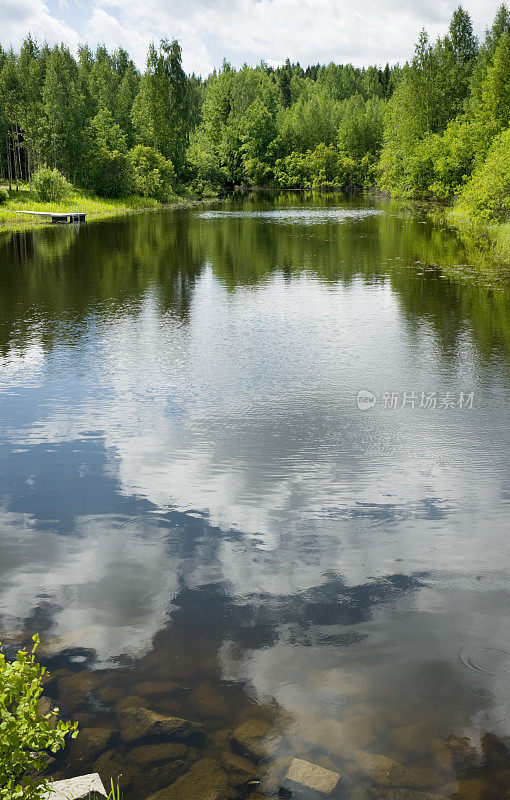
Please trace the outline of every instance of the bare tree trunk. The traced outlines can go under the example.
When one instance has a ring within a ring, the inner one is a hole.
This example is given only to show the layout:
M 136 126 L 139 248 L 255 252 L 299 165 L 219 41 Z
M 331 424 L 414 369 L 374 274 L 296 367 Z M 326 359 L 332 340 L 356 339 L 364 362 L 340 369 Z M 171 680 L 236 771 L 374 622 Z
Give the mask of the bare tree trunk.
M 6 136 L 7 156 L 7 166 L 8 172 L 9 188 L 10 192 L 12 189 L 12 173 L 11 150 L 9 137 L 9 134 L 7 132 Z
M 23 179 L 23 173 L 21 157 L 21 149 L 19 135 L 19 128 L 16 122 L 16 130 L 15 128 L 16 133 L 15 150 L 17 161 L 18 172 L 19 180 L 22 181 Z M 17 185 L 17 190 L 19 188 Z
M 16 148 L 16 144 L 13 130 L 11 127 L 10 134 L 12 150 L 12 155 L 14 167 L 14 179 L 15 183 L 16 191 L 19 191 L 19 183 L 18 164 Z
M 27 182 L 30 182 L 30 180 L 32 172 L 32 159 L 30 142 L 28 140 L 26 144 L 27 162 Z

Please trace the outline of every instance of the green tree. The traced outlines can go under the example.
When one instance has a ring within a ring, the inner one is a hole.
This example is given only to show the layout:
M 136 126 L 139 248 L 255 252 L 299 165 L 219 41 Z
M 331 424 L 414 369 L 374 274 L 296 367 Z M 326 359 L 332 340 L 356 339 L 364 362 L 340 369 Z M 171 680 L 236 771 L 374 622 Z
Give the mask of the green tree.
M 487 120 L 488 124 L 494 126 L 495 130 L 500 130 L 510 124 L 510 33 L 505 31 L 501 36 L 495 50 L 492 64 L 489 68 L 482 87 L 482 106 L 481 113 Z
M 116 150 L 108 150 L 101 147 L 91 159 L 89 174 L 89 184 L 99 196 L 115 198 L 124 196 L 132 193 L 134 180 L 131 162 L 127 153 Z
M 376 97 L 364 101 L 360 95 L 356 94 L 344 103 L 343 112 L 338 131 L 338 149 L 355 160 L 360 160 L 367 154 L 372 155 L 375 159 L 379 156 L 383 141 L 384 113 L 385 103 Z
M 172 193 L 172 185 L 175 178 L 175 174 L 172 163 L 153 148 L 142 145 L 137 145 L 128 153 L 133 172 L 133 186 L 135 193 L 147 197 L 154 197 L 162 201 L 168 200 Z
M 490 219 L 507 220 L 510 215 L 510 129 L 507 129 L 497 136 L 489 150 L 486 158 L 482 164 L 476 168 L 460 194 L 457 210 L 469 217 Z
M 249 180 L 257 185 L 264 185 L 272 176 L 271 166 L 268 162 L 268 149 L 270 144 L 276 136 L 276 126 L 274 117 L 263 102 L 258 96 L 245 112 L 240 123 L 241 148 L 244 171 Z
M 191 128 L 191 111 L 187 77 L 182 68 L 182 58 L 181 49 L 177 41 L 161 40 L 159 51 L 152 44 L 149 49 L 146 71 L 142 78 L 139 91 L 133 103 L 132 120 L 136 140 L 142 144 L 155 147 L 173 163 L 178 177 L 182 175 L 185 165 L 185 155 Z
M 83 136 L 87 118 L 84 100 L 81 90 L 77 65 L 67 47 L 62 45 L 53 47 L 48 57 L 42 96 L 42 118 L 40 131 L 45 161 L 66 174 L 74 182 L 83 169 L 83 158 L 87 155 L 83 150 L 84 141 Z

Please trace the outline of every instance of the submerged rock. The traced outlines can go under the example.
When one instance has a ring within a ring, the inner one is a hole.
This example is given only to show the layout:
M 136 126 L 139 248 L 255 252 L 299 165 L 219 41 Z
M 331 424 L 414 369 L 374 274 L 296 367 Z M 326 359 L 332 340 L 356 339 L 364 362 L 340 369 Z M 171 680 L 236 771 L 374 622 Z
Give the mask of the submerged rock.
M 480 778 L 470 777 L 450 784 L 443 789 L 444 795 L 452 800 L 480 800 L 488 794 L 487 789 L 487 782 Z
M 190 699 L 198 713 L 206 717 L 217 717 L 224 718 L 228 716 L 229 710 L 229 705 L 225 699 L 214 685 L 209 681 L 205 679 L 191 694 Z
M 239 755 L 232 753 L 227 753 L 223 759 L 222 764 L 228 774 L 228 778 L 230 785 L 237 788 L 248 784 L 257 780 L 257 774 L 256 769 L 252 761 Z
M 63 677 L 58 680 L 58 695 L 68 710 L 73 710 L 86 700 L 87 696 L 97 688 L 100 683 L 100 677 L 96 675 L 88 670 L 80 670 L 79 672 Z
M 180 777 L 171 785 L 158 791 L 149 797 L 148 800 L 235 800 L 237 793 L 229 784 L 227 775 L 221 768 L 218 762 L 213 759 L 205 758 L 195 763 L 188 772 Z
M 349 793 L 349 800 L 370 800 L 370 796 L 366 787 L 359 785 L 353 787 Z
M 128 752 L 127 757 L 141 766 L 154 765 L 180 759 L 186 758 L 189 752 L 189 748 L 184 744 L 175 742 L 165 742 L 163 743 L 151 744 L 139 746 Z
M 98 773 L 106 786 L 110 786 L 111 779 L 120 786 L 121 790 L 129 790 L 140 775 L 140 768 L 134 763 L 129 761 L 116 750 L 112 749 L 102 754 L 95 762 L 93 766 L 95 771 Z
M 436 794 L 425 793 L 411 789 L 395 788 L 391 789 L 379 789 L 371 790 L 370 795 L 377 800 L 443 800 L 444 796 Z
M 115 711 L 118 713 L 123 710 L 127 708 L 145 707 L 147 701 L 137 696 L 129 695 L 124 697 L 117 702 L 115 706 Z
M 406 755 L 427 755 L 431 751 L 430 732 L 430 727 L 425 723 L 421 722 L 392 729 L 386 733 L 388 739 L 398 751 Z
M 140 696 L 169 695 L 179 690 L 179 684 L 172 681 L 147 681 L 136 684 L 132 688 L 132 690 L 135 695 Z
M 267 721 L 255 718 L 242 723 L 235 729 L 232 735 L 231 740 L 232 745 L 242 754 L 247 756 L 256 762 L 266 760 L 276 748 L 279 741 L 279 737 L 273 735 L 273 726 Z
M 342 755 L 355 749 L 363 750 L 371 745 L 377 739 L 368 719 L 359 715 L 354 715 L 344 721 L 339 721 L 331 718 L 322 720 L 317 727 L 315 741 L 322 748 L 337 754 Z
M 405 787 L 414 785 L 411 772 L 405 767 L 396 761 L 385 756 L 374 754 L 370 754 L 360 751 L 356 755 L 356 759 L 358 764 L 361 768 L 371 779 L 377 788 Z
M 108 685 L 103 685 L 96 690 L 95 693 L 100 699 L 107 703 L 113 703 L 121 699 L 125 694 L 122 688 L 116 686 Z
M 81 762 L 92 762 L 106 749 L 114 733 L 113 729 L 107 728 L 92 727 L 80 729 L 77 738 L 70 741 L 65 753 L 67 760 L 77 764 Z
M 86 775 L 54 782 L 49 784 L 49 791 L 43 795 L 44 800 L 94 800 L 108 797 L 100 777 L 97 773 L 91 773 Z
M 49 720 L 51 727 L 54 728 L 56 727 L 58 720 L 58 714 L 55 714 L 53 710 L 57 704 L 48 697 L 46 695 L 42 695 L 38 701 L 38 706 L 39 712 L 41 716 L 46 716 L 50 713 L 52 715 Z
M 338 773 L 301 759 L 294 758 L 291 763 L 284 780 L 284 787 L 292 788 L 294 784 L 306 787 L 322 794 L 327 795 L 331 794 L 341 779 L 341 775 Z
M 122 739 L 128 743 L 147 737 L 166 738 L 178 740 L 186 740 L 198 734 L 203 733 L 203 729 L 198 723 L 188 720 L 159 714 L 145 707 L 129 708 L 121 710 L 118 714 Z
M 478 770 L 483 766 L 483 755 L 481 751 L 476 748 L 468 737 L 452 736 L 445 741 L 436 739 L 432 741 L 432 747 L 437 763 L 450 773 L 461 774 Z
M 143 791 L 145 796 L 148 792 L 155 792 L 171 784 L 188 769 L 188 764 L 182 760 L 177 760 L 166 764 L 155 767 L 141 774 L 134 785 L 136 790 Z

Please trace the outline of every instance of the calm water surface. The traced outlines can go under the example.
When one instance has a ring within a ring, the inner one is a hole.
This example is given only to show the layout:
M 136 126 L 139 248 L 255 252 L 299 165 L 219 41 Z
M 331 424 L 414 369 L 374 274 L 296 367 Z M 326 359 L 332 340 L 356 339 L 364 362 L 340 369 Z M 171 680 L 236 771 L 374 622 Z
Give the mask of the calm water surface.
M 339 798 L 503 798 L 510 785 L 510 424 L 510 285 L 507 274 L 489 282 L 484 264 L 441 224 L 379 201 L 295 197 L 248 200 L 145 215 L 79 227 L 52 228 L 0 237 L 0 631 L 10 653 L 36 631 L 42 636 L 41 657 L 53 675 L 46 692 L 90 734 L 86 745 L 71 747 L 53 769 L 58 777 L 98 769 L 105 779 L 120 774 L 126 797 L 143 800 L 207 758 L 215 759 L 229 786 L 211 792 L 210 800 L 245 798 L 257 779 L 266 795 L 275 794 L 294 755 L 342 773 Z M 118 730 L 123 707 L 139 705 L 199 722 L 206 731 L 158 759 L 143 753 Z M 246 721 L 262 737 L 263 760 L 235 729 Z M 368 409 L 358 408 L 358 392 L 368 392 Z M 234 752 L 251 753 L 251 761 L 232 762 Z M 157 798 L 182 797 L 174 786 Z

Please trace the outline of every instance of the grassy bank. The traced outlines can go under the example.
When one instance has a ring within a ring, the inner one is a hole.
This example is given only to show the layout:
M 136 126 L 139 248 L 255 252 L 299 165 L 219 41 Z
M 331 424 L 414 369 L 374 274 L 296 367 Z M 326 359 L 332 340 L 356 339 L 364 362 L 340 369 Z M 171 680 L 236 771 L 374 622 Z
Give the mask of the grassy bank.
M 467 213 L 459 208 L 453 207 L 446 212 L 446 217 L 448 224 L 455 228 L 469 247 L 488 254 L 498 261 L 510 264 L 510 220 L 498 222 L 484 220 L 475 214 Z
M 50 224 L 48 219 L 22 215 L 15 212 L 24 211 L 86 212 L 88 221 L 108 217 L 122 216 L 134 212 L 159 208 L 163 205 L 153 198 L 132 195 L 116 199 L 99 197 L 86 190 L 75 190 L 61 202 L 42 202 L 30 191 L 28 186 L 20 186 L 19 191 L 14 190 L 10 192 L 9 200 L 0 205 L 0 230 L 29 230 Z M 165 205 L 181 204 L 192 200 L 192 196 L 183 196 L 175 194 Z

